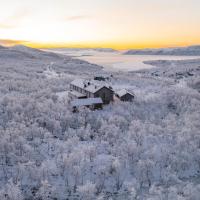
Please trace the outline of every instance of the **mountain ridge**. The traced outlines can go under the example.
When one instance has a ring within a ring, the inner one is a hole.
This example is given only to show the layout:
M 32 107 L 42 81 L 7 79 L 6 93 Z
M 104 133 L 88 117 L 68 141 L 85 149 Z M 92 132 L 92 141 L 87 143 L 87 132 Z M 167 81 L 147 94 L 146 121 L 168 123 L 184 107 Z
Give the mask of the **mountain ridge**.
M 152 49 L 150 48 L 138 50 L 139 49 L 132 49 L 128 50 L 123 53 L 125 55 L 169 55 L 186 56 L 200 56 L 200 45 L 193 45 L 195 46 L 180 47 L 166 48 L 162 48 Z

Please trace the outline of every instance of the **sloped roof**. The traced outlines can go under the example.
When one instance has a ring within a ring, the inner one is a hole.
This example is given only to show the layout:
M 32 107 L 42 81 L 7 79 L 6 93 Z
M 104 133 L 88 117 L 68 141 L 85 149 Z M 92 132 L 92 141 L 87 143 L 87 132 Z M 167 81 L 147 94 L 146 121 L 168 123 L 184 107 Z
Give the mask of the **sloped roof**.
M 104 87 L 108 88 L 108 89 L 113 90 L 111 89 L 110 89 L 108 84 L 105 83 L 101 81 L 91 80 L 77 79 L 73 81 L 72 80 L 71 84 L 83 89 L 88 91 L 94 93 L 98 91 Z
M 119 91 L 116 93 L 119 97 L 125 96 L 123 95 L 130 94 L 132 96 L 134 96 L 134 94 L 125 89 L 123 89 Z
M 85 87 L 84 86 L 84 79 L 76 79 L 72 81 L 71 84 L 81 88 Z
M 87 98 L 85 99 L 76 99 L 71 102 L 71 104 L 73 107 L 84 106 L 88 106 L 96 104 L 102 104 L 103 102 L 101 98 Z

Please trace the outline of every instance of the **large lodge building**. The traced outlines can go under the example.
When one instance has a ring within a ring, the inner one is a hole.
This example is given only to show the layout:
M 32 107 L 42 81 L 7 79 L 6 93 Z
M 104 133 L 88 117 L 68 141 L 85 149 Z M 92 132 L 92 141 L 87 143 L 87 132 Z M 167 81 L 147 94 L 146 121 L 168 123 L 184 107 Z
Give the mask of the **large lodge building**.
M 123 89 L 115 93 L 110 85 L 104 80 L 90 79 L 92 80 L 76 79 L 70 83 L 70 88 L 69 97 L 72 99 L 71 104 L 75 111 L 78 107 L 84 106 L 88 107 L 92 109 L 101 109 L 103 104 L 108 104 L 114 101 L 114 94 L 119 100 L 124 101 L 133 101 L 134 97 L 134 94 L 125 89 Z
M 70 85 L 70 89 L 69 96 L 74 99 L 93 98 L 101 98 L 103 102 L 103 104 L 108 104 L 113 101 L 114 93 L 113 88 L 105 84 L 102 84 L 102 81 L 92 80 L 77 79 L 77 80 L 72 81 Z

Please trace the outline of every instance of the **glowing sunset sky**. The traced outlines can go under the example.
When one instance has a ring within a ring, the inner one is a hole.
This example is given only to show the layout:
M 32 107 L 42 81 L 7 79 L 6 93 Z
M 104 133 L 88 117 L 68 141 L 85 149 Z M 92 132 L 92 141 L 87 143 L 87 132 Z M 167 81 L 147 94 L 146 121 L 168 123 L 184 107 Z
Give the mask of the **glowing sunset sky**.
M 0 0 L 0 44 L 8 45 L 13 44 L 23 44 L 40 47 L 70 47 L 74 46 L 79 47 L 109 47 L 121 49 L 130 48 L 161 47 L 200 44 L 200 0 Z

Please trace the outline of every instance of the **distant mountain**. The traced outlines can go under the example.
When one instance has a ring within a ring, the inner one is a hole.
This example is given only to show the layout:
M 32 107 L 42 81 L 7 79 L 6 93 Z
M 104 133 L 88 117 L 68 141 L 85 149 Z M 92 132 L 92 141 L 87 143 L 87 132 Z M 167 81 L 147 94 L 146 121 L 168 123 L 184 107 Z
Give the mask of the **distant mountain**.
M 32 58 L 38 58 L 36 59 L 47 57 L 47 58 L 50 57 L 52 58 L 53 57 L 59 58 L 63 56 L 50 52 L 42 51 L 42 50 L 29 47 L 22 45 L 15 45 L 17 46 L 9 47 L 8 49 L 10 53 L 14 53 L 15 52 L 16 54 L 20 54 L 24 56 L 26 56 Z
M 52 50 L 56 50 L 63 51 L 61 50 L 66 51 L 91 51 L 106 52 L 117 52 L 117 50 L 110 48 L 55 48 Z
M 154 49 L 150 49 L 134 50 L 134 49 L 126 51 L 124 54 L 127 55 L 168 55 L 185 56 L 200 56 L 200 45 L 196 45 L 198 46 L 179 47 L 175 48 L 164 48 Z
M 4 49 L 6 48 L 0 45 L 0 49 Z
M 117 52 L 117 50 L 110 48 L 94 48 L 93 50 L 101 52 Z
M 9 48 L 12 50 L 14 50 L 22 52 L 27 52 L 25 53 L 31 52 L 29 53 L 36 52 L 42 52 L 38 49 L 37 49 L 29 47 L 22 45 L 16 45 L 12 47 Z

